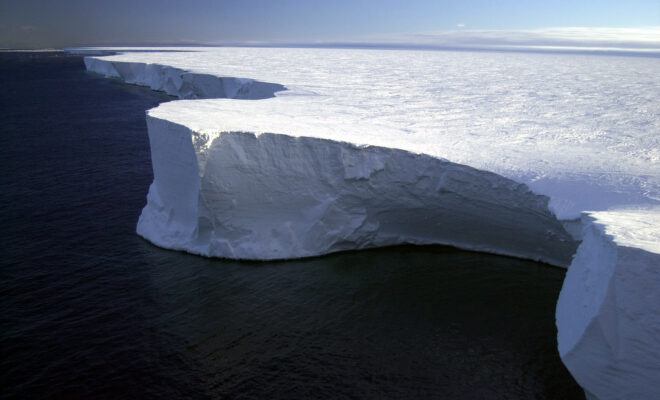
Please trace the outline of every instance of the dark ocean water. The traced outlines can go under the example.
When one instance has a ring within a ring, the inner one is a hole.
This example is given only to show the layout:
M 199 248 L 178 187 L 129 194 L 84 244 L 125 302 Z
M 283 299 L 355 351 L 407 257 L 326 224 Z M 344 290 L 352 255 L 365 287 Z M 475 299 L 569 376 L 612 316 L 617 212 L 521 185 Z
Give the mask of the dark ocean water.
M 392 248 L 346 253 L 298 261 L 258 263 L 211 260 L 156 248 L 135 235 L 135 225 L 152 178 L 144 111 L 171 97 L 85 72 L 81 57 L 56 53 L 0 53 L 0 313 L 0 397 L 5 398 L 239 398 L 254 399 L 324 398 L 583 399 L 582 392 L 560 362 L 556 349 L 554 309 L 565 271 L 533 262 L 460 251 L 440 246 Z

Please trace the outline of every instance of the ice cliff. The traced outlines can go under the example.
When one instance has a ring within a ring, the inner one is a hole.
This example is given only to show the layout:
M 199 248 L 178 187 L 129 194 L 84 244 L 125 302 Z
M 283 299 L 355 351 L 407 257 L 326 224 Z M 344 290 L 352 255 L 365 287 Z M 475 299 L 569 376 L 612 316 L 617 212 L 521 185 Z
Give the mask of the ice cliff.
M 643 399 L 660 398 L 660 236 L 658 232 L 658 208 L 591 213 L 583 215 L 583 240 L 567 273 L 557 307 L 558 345 L 561 358 L 574 377 L 585 389 L 588 399 Z
M 148 117 L 154 181 L 149 191 L 148 202 L 138 222 L 138 233 L 158 245 L 210 256 L 246 259 L 274 259 L 304 257 L 344 250 L 408 243 L 421 244 L 441 243 L 463 248 L 535 259 L 558 265 L 568 265 L 575 243 L 547 208 L 548 198 L 533 193 L 524 185 L 491 173 L 427 156 L 394 149 L 372 146 L 363 147 L 324 139 L 265 133 L 257 135 L 250 132 L 224 132 L 213 135 L 200 134 L 185 127 L 157 117 L 165 111 L 152 110 Z
M 283 85 L 261 82 L 249 79 L 243 79 L 231 77 L 219 77 L 208 74 L 191 73 L 177 68 L 156 64 L 149 64 L 137 62 L 109 62 L 93 57 L 85 57 L 84 61 L 87 69 L 111 77 L 118 78 L 128 83 L 149 87 L 154 90 L 162 91 L 182 99 L 213 98 L 260 99 L 272 97 L 273 93 L 284 89 Z
M 660 86 L 657 59 L 478 53 L 320 50 L 316 49 L 224 49 L 139 53 L 85 58 L 87 69 L 184 98 L 223 98 L 165 103 L 147 113 L 154 177 L 137 229 L 139 234 L 160 246 L 211 256 L 257 259 L 304 257 L 337 251 L 403 243 L 442 243 L 462 248 L 528 258 L 569 267 L 557 308 L 558 343 L 562 360 L 591 399 L 660 399 L 660 205 L 660 147 L 658 143 L 660 100 L 652 88 Z M 572 225 L 579 244 L 563 229 Z M 261 99 L 255 102 L 226 99 Z

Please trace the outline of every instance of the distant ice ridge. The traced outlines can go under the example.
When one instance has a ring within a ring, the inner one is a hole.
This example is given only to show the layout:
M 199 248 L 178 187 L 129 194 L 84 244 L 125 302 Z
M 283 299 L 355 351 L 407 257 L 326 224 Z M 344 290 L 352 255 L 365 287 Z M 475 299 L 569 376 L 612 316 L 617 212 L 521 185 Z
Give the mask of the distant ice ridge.
M 87 68 L 103 71 L 104 63 L 142 63 L 146 66 L 111 75 L 159 89 L 169 78 L 161 72 L 155 85 L 141 74 L 148 64 L 168 65 L 180 74 L 245 77 L 252 81 L 281 83 L 290 90 L 275 92 L 260 101 L 241 102 L 224 99 L 169 102 L 147 112 L 155 178 L 137 231 L 160 246 L 239 258 L 274 258 L 303 256 L 314 247 L 318 253 L 396 243 L 445 243 L 464 248 L 525 257 L 565 266 L 575 246 L 547 209 L 545 195 L 550 196 L 550 209 L 561 219 L 579 218 L 583 239 L 568 272 L 557 310 L 560 356 L 590 398 L 659 398 L 660 312 L 658 268 L 660 218 L 660 112 L 658 59 L 520 54 L 291 49 L 222 49 L 199 49 L 197 53 L 135 53 L 99 58 Z
M 660 205 L 660 121 L 660 102 L 655 88 L 660 87 L 659 60 L 650 58 L 585 56 L 577 55 L 419 51 L 377 51 L 325 49 L 191 48 L 166 48 L 167 52 L 132 52 L 106 57 L 88 57 L 89 68 L 111 76 L 124 75 L 123 79 L 165 91 L 180 97 L 237 97 L 243 81 L 281 84 L 287 91 L 267 90 L 251 98 L 275 96 L 266 101 L 250 102 L 207 101 L 197 105 L 180 104 L 170 117 L 196 130 L 212 130 L 284 133 L 294 136 L 311 136 L 359 144 L 397 148 L 430 155 L 494 172 L 527 185 L 536 193 L 550 196 L 550 209 L 561 219 L 579 218 L 584 210 L 602 211 L 631 204 Z M 180 82 L 193 79 L 190 75 L 230 80 L 217 85 L 201 82 L 196 93 Z M 164 65 L 174 75 L 171 79 L 161 72 Z M 208 84 L 221 90 L 203 90 Z
M 92 57 L 85 57 L 84 61 L 87 69 L 110 77 L 120 78 L 125 82 L 149 87 L 154 90 L 161 91 L 181 99 L 216 98 L 251 99 L 262 99 L 272 97 L 274 93 L 285 89 L 282 85 L 232 77 L 219 77 L 208 74 L 191 73 L 180 69 L 158 64 L 148 64 L 137 62 L 110 62 Z

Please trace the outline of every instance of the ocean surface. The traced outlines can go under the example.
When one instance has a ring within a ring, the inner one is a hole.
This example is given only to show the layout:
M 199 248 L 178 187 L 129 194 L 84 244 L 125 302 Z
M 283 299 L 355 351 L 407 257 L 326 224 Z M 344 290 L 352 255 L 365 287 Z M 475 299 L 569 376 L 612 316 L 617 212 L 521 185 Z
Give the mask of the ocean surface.
M 407 246 L 346 253 L 288 262 L 239 262 L 199 257 L 157 248 L 135 235 L 135 226 L 152 179 L 144 111 L 171 97 L 85 72 L 82 57 L 58 53 L 0 53 L 0 381 L 0 398 L 93 398 L 289 399 L 297 398 L 369 399 L 373 398 L 502 399 L 584 399 L 583 393 L 563 366 L 556 350 L 555 306 L 565 271 L 538 263 L 435 246 L 419 247 Z

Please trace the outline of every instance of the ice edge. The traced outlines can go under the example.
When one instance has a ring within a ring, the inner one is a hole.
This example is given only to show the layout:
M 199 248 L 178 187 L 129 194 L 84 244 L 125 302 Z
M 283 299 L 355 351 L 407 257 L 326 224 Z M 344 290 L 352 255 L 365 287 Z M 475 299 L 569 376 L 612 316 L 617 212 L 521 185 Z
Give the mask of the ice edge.
M 239 132 L 200 133 L 170 121 L 147 115 L 155 181 L 149 191 L 148 202 L 138 224 L 138 233 L 163 247 L 182 249 L 199 255 L 246 259 L 284 259 L 314 256 L 339 251 L 400 244 L 444 244 L 466 249 L 537 260 L 560 266 L 567 266 L 577 245 L 547 208 L 548 198 L 531 192 L 526 186 L 495 174 L 421 154 L 375 146 L 359 146 L 349 143 L 309 137 L 294 137 L 282 134 Z M 517 240 L 511 240 L 512 233 L 520 233 Z M 172 157 L 179 157 L 176 165 L 171 164 Z
M 117 62 L 105 60 L 92 56 L 84 56 L 84 62 L 87 70 L 102 74 L 106 77 L 118 78 L 127 83 L 143 86 L 147 86 L 154 90 L 163 92 L 181 99 L 198 99 L 221 98 L 256 100 L 273 97 L 276 92 L 286 90 L 284 86 L 279 84 L 263 82 L 251 79 L 245 79 L 230 77 L 220 77 L 208 74 L 195 73 L 163 65 L 132 62 Z
M 144 86 L 182 98 L 225 98 L 260 99 L 273 97 L 277 91 L 286 90 L 282 85 L 238 78 L 220 77 L 193 73 L 176 68 L 155 64 L 132 62 L 110 61 L 94 56 L 85 56 L 84 61 L 87 69 L 110 77 L 118 78 L 128 83 Z M 147 239 L 163 247 L 185 250 L 195 254 L 233 258 L 264 259 L 291 258 L 312 256 L 350 249 L 382 246 L 401 243 L 424 244 L 445 244 L 465 249 L 530 259 L 564 267 L 568 265 L 577 245 L 573 240 L 557 222 L 552 212 L 547 209 L 548 198 L 542 195 L 535 195 L 536 199 L 532 201 L 540 209 L 536 211 L 551 217 L 542 224 L 552 223 L 543 234 L 533 238 L 542 244 L 525 249 L 509 249 L 501 245 L 488 245 L 476 240 L 456 240 L 445 234 L 442 239 L 437 238 L 419 237 L 388 239 L 379 244 L 370 245 L 366 243 L 314 252 L 261 256 L 255 252 L 250 255 L 227 251 L 215 255 L 213 251 L 202 250 L 197 246 L 183 246 L 172 237 L 168 240 L 157 234 L 156 230 L 151 230 L 151 234 L 141 234 Z M 211 146 L 213 140 L 209 140 L 208 135 L 193 131 L 186 127 L 167 121 L 172 127 L 178 126 L 187 131 L 179 140 L 183 139 L 187 134 L 195 143 L 195 155 L 200 159 L 197 167 L 203 173 L 208 155 L 206 151 L 200 151 L 200 140 L 204 142 L 205 150 Z M 165 146 L 154 143 L 160 135 L 152 133 L 157 129 L 166 129 L 163 124 L 155 124 L 157 118 L 148 115 L 148 122 L 155 176 L 158 162 L 153 160 L 154 146 L 165 151 Z M 318 139 L 302 137 L 298 139 L 311 143 L 315 141 L 326 146 L 332 144 L 357 150 L 365 148 L 326 139 Z M 479 172 L 495 176 L 514 187 L 529 191 L 526 185 L 513 181 L 490 172 Z M 152 188 L 149 198 L 157 205 L 163 200 Z M 546 242 L 554 243 L 561 250 L 552 255 Z M 424 158 L 440 163 L 445 161 L 424 154 Z M 410 155 L 415 154 L 402 150 L 386 149 L 393 152 Z M 515 232 L 515 226 L 508 226 L 509 232 Z M 517 228 L 523 228 L 526 223 L 518 223 Z M 385 150 L 374 145 L 367 148 Z M 488 215 L 481 215 L 481 219 L 489 220 Z M 143 228 L 138 229 L 138 233 L 147 231 Z M 470 166 L 461 166 L 478 172 Z M 455 205 L 453 209 L 459 209 L 461 205 Z M 293 138 L 282 133 L 282 137 Z M 215 139 L 222 134 L 216 133 Z M 145 212 L 151 203 L 148 202 Z M 164 182 L 166 174 L 162 174 Z

